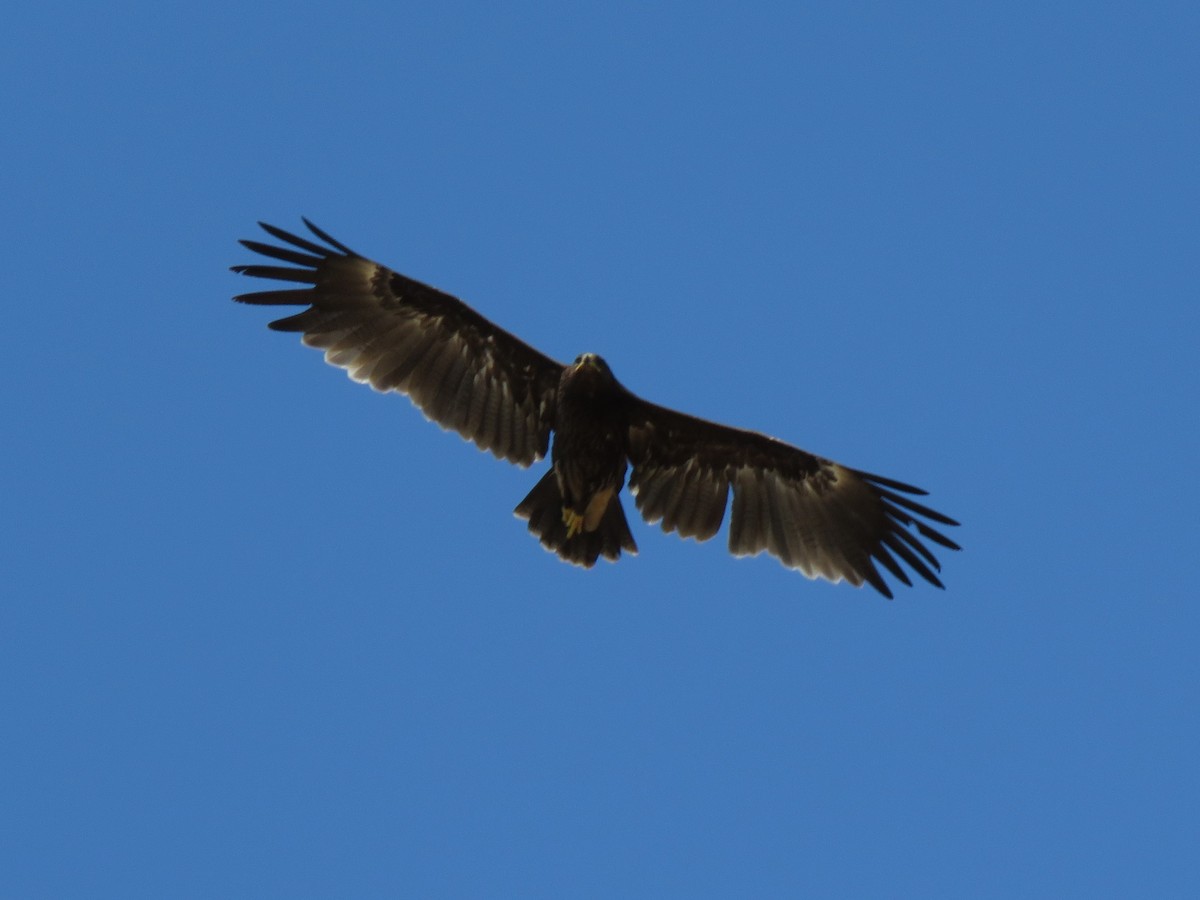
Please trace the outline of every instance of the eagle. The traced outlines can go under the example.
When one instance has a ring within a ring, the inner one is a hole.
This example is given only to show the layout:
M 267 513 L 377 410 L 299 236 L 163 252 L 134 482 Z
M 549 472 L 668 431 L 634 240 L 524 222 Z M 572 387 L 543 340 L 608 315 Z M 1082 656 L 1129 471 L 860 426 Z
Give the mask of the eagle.
M 544 547 L 567 562 L 585 567 L 638 552 L 619 496 L 627 480 L 642 518 L 684 538 L 706 541 L 717 535 L 733 493 L 727 545 L 736 557 L 767 553 L 809 577 L 872 587 L 889 600 L 893 595 L 877 564 L 905 585 L 913 585 L 905 566 L 939 589 L 940 564 L 928 545 L 961 549 L 936 526 L 956 526 L 958 522 L 912 499 L 927 492 L 902 482 L 850 468 L 760 433 L 718 424 L 647 402 L 622 386 L 601 356 L 585 352 L 568 365 L 556 361 L 502 329 L 457 298 L 361 256 L 303 218 L 315 241 L 262 222 L 258 223 L 278 244 L 242 239 L 243 247 L 272 261 L 231 267 L 238 274 L 301 286 L 239 294 L 234 300 L 252 305 L 308 307 L 268 324 L 273 331 L 300 333 L 304 344 L 324 351 L 326 361 L 379 391 L 403 393 L 430 419 L 500 458 L 525 468 L 550 453 L 551 466 L 515 510 Z

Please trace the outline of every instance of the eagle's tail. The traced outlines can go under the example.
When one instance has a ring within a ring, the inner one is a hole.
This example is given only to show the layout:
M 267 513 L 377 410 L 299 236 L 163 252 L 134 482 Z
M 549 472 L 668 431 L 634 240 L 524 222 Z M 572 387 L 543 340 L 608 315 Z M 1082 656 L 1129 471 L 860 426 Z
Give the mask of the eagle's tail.
M 553 466 L 514 510 L 515 515 L 528 521 L 528 530 L 537 536 L 543 546 L 570 563 L 591 568 L 600 556 L 615 562 L 620 556 L 622 549 L 636 555 L 637 547 L 628 525 L 618 493 L 614 492 L 596 529 L 592 531 L 581 530 L 568 537 L 568 528 L 564 521 L 563 502 Z

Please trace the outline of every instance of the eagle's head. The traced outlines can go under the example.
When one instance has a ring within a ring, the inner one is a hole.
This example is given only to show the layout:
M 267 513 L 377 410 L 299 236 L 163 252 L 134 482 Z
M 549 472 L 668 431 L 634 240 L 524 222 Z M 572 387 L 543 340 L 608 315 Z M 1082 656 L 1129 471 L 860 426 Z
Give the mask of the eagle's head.
M 607 363 L 598 355 L 591 353 L 583 353 L 564 371 L 564 383 L 570 385 L 570 390 L 588 397 L 608 396 L 616 389 L 617 383 Z
M 587 370 L 608 378 L 612 378 L 611 370 L 603 358 L 596 354 L 592 353 L 585 353 L 578 356 L 573 363 L 575 369 L 581 372 Z

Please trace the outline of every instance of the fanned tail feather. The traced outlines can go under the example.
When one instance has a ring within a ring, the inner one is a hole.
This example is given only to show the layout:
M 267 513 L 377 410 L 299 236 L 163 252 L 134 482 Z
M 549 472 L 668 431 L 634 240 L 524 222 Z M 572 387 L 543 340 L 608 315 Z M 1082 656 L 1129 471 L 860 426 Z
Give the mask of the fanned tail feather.
M 536 536 L 544 547 L 570 563 L 588 568 L 592 567 L 600 556 L 612 561 L 619 559 L 622 550 L 636 555 L 637 547 L 629 528 L 619 496 L 615 491 L 595 532 L 581 531 L 570 537 L 563 516 L 563 501 L 554 470 L 552 466 L 513 512 L 517 517 L 528 520 L 528 530 Z

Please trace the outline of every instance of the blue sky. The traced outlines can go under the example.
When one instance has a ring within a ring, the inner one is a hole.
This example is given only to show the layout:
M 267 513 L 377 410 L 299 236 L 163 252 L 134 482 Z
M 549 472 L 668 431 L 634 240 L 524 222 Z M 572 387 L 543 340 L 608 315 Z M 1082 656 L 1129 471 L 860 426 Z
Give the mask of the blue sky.
M 1200 94 L 1195 4 L 436 4 L 25 5 L 10 13 L 0 92 L 0 173 L 7 323 L 0 559 L 0 894 L 7 896 L 1191 896 L 1200 888 L 1195 556 Z M 229 303 L 248 283 L 229 272 L 260 218 L 292 229 L 304 214 L 360 252 L 452 292 L 555 358 L 599 351 L 627 386 L 653 401 L 774 435 L 842 462 L 929 488 L 932 505 L 960 519 L 963 552 L 944 557 L 945 592 L 918 586 L 889 603 L 870 591 L 811 582 L 765 558 L 745 560 L 632 523 L 641 554 L 586 572 L 556 562 L 509 513 L 540 474 L 503 465 L 426 422 L 403 398 L 373 394 L 266 324 L 271 312 Z

